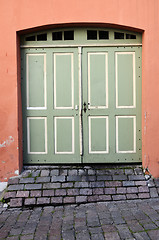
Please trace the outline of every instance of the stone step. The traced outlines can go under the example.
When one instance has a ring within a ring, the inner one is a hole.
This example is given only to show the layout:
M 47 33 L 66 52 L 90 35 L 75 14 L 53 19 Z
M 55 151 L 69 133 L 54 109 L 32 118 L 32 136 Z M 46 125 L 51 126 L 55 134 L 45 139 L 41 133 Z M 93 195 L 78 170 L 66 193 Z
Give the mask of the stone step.
M 9 179 L 7 189 L 4 195 L 3 202 L 7 202 L 10 207 L 28 207 L 50 205 L 77 204 L 86 203 L 108 201 L 129 200 L 140 199 L 157 198 L 159 193 L 159 180 L 150 178 L 150 176 L 144 174 L 141 165 L 108 165 L 100 164 L 102 165 L 80 166 L 75 166 L 71 165 L 67 166 L 25 166 L 24 170 L 20 176 Z

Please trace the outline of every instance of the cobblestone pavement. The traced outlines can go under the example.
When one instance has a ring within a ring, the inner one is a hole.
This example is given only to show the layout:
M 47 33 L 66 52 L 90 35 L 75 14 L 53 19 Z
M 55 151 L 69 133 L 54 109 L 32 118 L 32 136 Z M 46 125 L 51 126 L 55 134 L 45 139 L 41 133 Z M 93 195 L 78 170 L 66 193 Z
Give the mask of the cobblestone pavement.
M 27 206 L 25 207 L 36 206 L 72 204 L 89 203 L 98 202 L 140 199 L 159 198 L 159 179 L 153 179 L 148 175 L 144 175 L 142 167 L 139 165 L 113 165 L 102 165 L 80 166 L 29 166 L 21 175 L 14 178 L 10 178 L 8 182 L 8 186 L 3 199 L 11 207 L 18 207 Z
M 52 207 L 54 206 L 37 207 L 30 209 L 23 208 L 25 209 L 16 208 L 8 209 L 0 208 L 0 240 L 32 240 L 30 239 L 41 240 L 102 240 L 106 239 L 111 240 L 125 239 L 130 240 L 134 239 L 141 240 L 146 240 L 150 239 L 155 240 L 159 240 L 159 198 L 154 199 L 140 200 L 132 200 L 113 202 L 107 202 L 89 203 L 77 205 L 78 204 Z

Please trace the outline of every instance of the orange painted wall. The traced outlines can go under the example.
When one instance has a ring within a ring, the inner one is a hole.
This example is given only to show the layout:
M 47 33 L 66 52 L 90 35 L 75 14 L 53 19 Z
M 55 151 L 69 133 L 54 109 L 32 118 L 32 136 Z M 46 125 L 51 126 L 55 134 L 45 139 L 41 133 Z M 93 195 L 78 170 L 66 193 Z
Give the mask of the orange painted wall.
M 139 29 L 144 31 L 143 36 L 143 50 L 142 79 L 143 83 L 142 94 L 142 105 L 143 153 L 143 166 L 148 167 L 151 174 L 155 177 L 159 177 L 159 149 L 158 145 L 159 141 L 159 64 L 158 58 L 159 54 L 159 0 L 77 0 L 12 0 L 6 1 L 0 0 L 0 91 L 0 181 L 6 181 L 8 177 L 15 175 L 17 170 L 21 170 L 22 164 L 22 134 L 21 113 L 20 90 L 20 70 L 19 47 L 19 38 L 17 33 L 23 30 L 29 29 L 41 26 L 70 23 L 70 24 L 81 23 L 95 23 L 112 24 Z

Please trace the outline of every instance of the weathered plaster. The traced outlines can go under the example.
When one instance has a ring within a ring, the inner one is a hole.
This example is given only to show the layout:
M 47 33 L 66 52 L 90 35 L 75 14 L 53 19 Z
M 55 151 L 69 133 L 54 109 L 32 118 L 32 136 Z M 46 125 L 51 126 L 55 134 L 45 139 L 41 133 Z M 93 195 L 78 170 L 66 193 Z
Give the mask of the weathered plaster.
M 3 148 L 4 146 L 4 148 L 8 146 L 13 142 L 14 142 L 14 138 L 11 136 L 9 136 L 8 139 L 7 138 L 4 142 L 0 143 L 0 148 Z

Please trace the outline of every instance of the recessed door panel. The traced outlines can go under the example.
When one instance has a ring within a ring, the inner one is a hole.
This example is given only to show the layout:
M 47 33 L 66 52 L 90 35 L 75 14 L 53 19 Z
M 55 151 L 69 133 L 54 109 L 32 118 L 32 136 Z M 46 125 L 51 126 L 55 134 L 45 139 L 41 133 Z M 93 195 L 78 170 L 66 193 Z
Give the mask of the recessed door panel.
M 107 53 L 105 52 L 88 52 L 88 103 L 90 103 L 90 108 L 106 108 L 108 105 L 108 74 L 107 57 Z
M 27 94 L 27 108 L 34 109 L 42 108 L 46 108 L 46 55 L 44 54 L 27 54 L 26 57 L 27 64 L 26 65 L 26 76 L 27 90 L 26 88 Z
M 116 153 L 136 153 L 136 117 L 134 116 L 120 116 L 116 117 Z
M 72 109 L 74 106 L 74 71 L 73 64 L 74 66 L 73 59 L 73 53 L 54 53 L 54 108 L 57 109 Z
M 55 135 L 54 139 L 55 147 L 55 154 L 74 154 L 74 117 L 56 117 L 54 118 L 55 130 Z
M 116 82 L 116 107 L 119 108 L 135 108 L 136 104 L 136 91 L 135 87 L 136 85 L 135 66 L 135 52 L 116 52 L 115 57 L 116 57 L 115 60 Z
M 109 140 L 108 123 L 108 117 L 106 116 L 90 116 L 88 120 L 89 126 L 89 154 L 97 154 L 97 153 L 101 154 L 108 153 L 109 145 L 108 138 Z
M 46 117 L 28 117 L 27 120 L 27 134 L 28 150 L 28 154 L 46 154 L 47 152 L 47 121 Z

